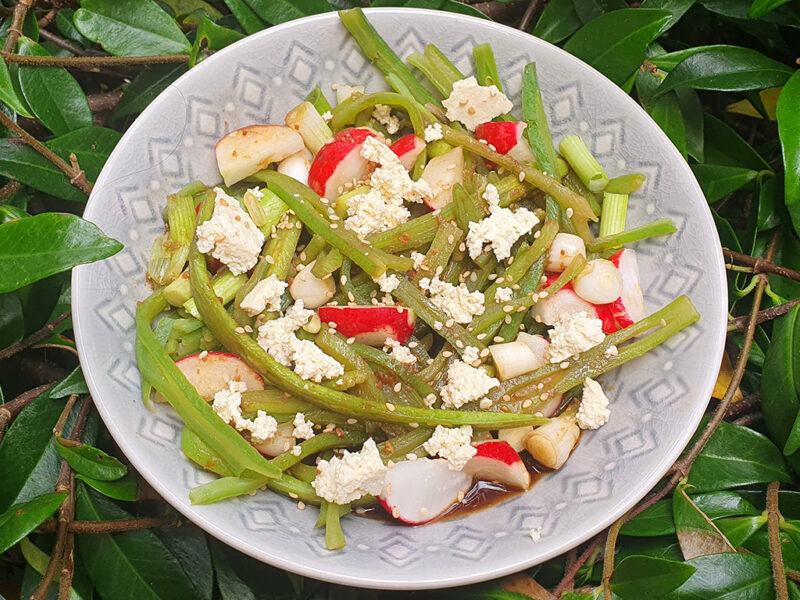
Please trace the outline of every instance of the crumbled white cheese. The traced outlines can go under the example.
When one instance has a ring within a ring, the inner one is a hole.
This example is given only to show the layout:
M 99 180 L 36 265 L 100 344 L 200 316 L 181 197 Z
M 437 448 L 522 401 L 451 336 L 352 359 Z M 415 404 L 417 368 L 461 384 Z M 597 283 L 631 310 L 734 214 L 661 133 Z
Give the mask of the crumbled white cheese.
M 462 360 L 468 364 L 472 364 L 479 360 L 480 356 L 478 348 L 473 346 L 467 346 L 464 350 L 462 354 Z
M 440 394 L 444 408 L 458 408 L 467 403 L 483 398 L 491 389 L 501 384 L 496 378 L 490 377 L 484 369 L 473 367 L 465 362 L 458 360 L 452 362 L 448 368 L 446 385 L 440 390 Z
M 411 251 L 410 257 L 414 262 L 413 268 L 416 270 L 419 270 L 426 258 L 425 254 L 420 253 L 415 251 Z
M 295 456 L 300 456 L 302 453 L 302 447 L 299 445 L 294 445 L 291 449 L 291 454 Z
M 391 109 L 389 106 L 381 104 L 376 104 L 373 111 L 372 116 L 377 122 L 382 124 L 386 127 L 386 131 L 391 135 L 397 133 L 400 128 L 400 120 L 395 116 L 391 114 Z
M 330 502 L 341 505 L 349 503 L 365 495 L 378 495 L 382 491 L 386 470 L 374 440 L 369 438 L 358 453 L 352 453 L 346 450 L 341 457 L 334 457 L 329 460 L 320 460 L 317 466 L 317 475 L 312 484 L 317 494 L 322 498 Z
M 297 412 L 293 421 L 293 430 L 292 435 L 293 437 L 307 440 L 315 436 L 313 429 L 314 423 L 311 421 L 306 421 L 304 413 Z
M 240 306 L 249 316 L 255 316 L 267 309 L 271 311 L 280 311 L 282 297 L 288 284 L 282 281 L 273 273 L 269 277 L 258 282 L 254 288 L 247 294 L 241 302 Z
M 240 207 L 238 201 L 227 194 L 220 187 L 214 188 L 216 195 L 213 217 L 196 228 L 197 248 L 201 253 L 209 253 L 227 266 L 233 274 L 237 275 L 246 272 L 255 265 L 265 240 L 264 234 L 259 230 L 248 213 Z
M 572 314 L 562 314 L 549 332 L 550 344 L 547 350 L 550 363 L 559 363 L 574 355 L 579 354 L 595 346 L 603 341 L 605 337 L 602 328 L 602 321 L 594 317 L 589 317 L 585 311 L 580 311 Z
M 424 132 L 424 138 L 426 142 L 432 142 L 443 138 L 443 132 L 442 127 L 440 123 L 437 122 L 432 124 L 425 127 Z
M 332 113 L 329 109 L 321 115 L 322 119 L 327 122 L 331 121 L 333 117 Z
M 385 273 L 380 276 L 374 280 L 380 287 L 380 291 L 386 293 L 390 293 L 398 288 L 400 283 L 398 277 L 394 274 L 388 275 Z
M 618 349 L 616 345 L 611 345 L 604 351 L 604 355 L 610 357 L 617 356 L 619 353 Z
M 316 344 L 307 340 L 301 340 L 293 333 L 311 319 L 315 312 L 304 308 L 302 300 L 298 300 L 287 311 L 284 316 L 267 322 L 260 326 L 258 332 L 258 344 L 263 348 L 277 361 L 287 367 L 293 367 L 294 372 L 302 378 L 319 383 L 324 379 L 331 379 L 341 376 L 344 372 L 344 367 L 337 361 L 323 352 Z
M 465 79 L 455 82 L 448 98 L 441 103 L 447 111 L 446 116 L 452 121 L 461 121 L 470 131 L 474 131 L 477 126 L 490 121 L 496 117 L 511 110 L 513 106 L 512 102 L 494 85 L 488 86 L 480 86 L 473 75 Z
M 498 287 L 495 292 L 494 299 L 496 303 L 509 302 L 512 298 L 513 290 L 509 287 Z
M 274 418 L 266 414 L 263 410 L 259 410 L 255 419 L 247 419 L 242 416 L 241 406 L 242 392 L 247 391 L 246 384 L 240 381 L 230 380 L 227 387 L 215 393 L 212 405 L 213 410 L 226 422 L 233 425 L 238 431 L 250 431 L 252 442 L 261 443 L 273 437 L 277 430 L 277 423 Z
M 601 385 L 596 381 L 587 377 L 584 382 L 584 388 L 581 402 L 576 417 L 576 422 L 581 429 L 587 430 L 592 430 L 597 429 L 606 423 L 610 415 L 609 404 L 609 400 L 602 389 Z
M 420 279 L 419 284 L 420 288 L 430 293 L 430 301 L 456 322 L 464 324 L 470 323 L 474 316 L 484 314 L 484 295 L 478 291 L 470 292 L 465 284 L 461 283 L 457 286 L 441 281 L 437 275 L 433 279 L 427 278 Z
M 417 361 L 415 356 L 408 347 L 403 345 L 398 341 L 392 338 L 387 338 L 382 351 L 390 353 L 391 357 L 403 364 L 408 365 L 413 364 Z
M 438 425 L 433 434 L 422 446 L 431 456 L 436 455 L 447 460 L 450 470 L 460 471 L 478 451 L 471 443 L 472 433 L 472 426 L 463 426 L 456 428 L 449 428 Z
M 380 165 L 371 173 L 369 183 L 371 190 L 362 194 L 358 194 L 348 199 L 347 212 L 348 216 L 345 220 L 345 227 L 355 232 L 359 238 L 364 239 L 371 234 L 381 232 L 406 222 L 410 216 L 408 209 L 403 205 L 403 201 L 420 202 L 435 195 L 434 191 L 425 180 L 413 181 L 395 153 L 384 143 L 376 137 L 368 137 L 362 145 L 361 156 Z
M 529 532 L 529 536 L 533 542 L 538 542 L 541 538 L 541 527 L 536 527 L 538 528 L 532 528 Z
M 483 197 L 489 204 L 490 215 L 476 222 L 470 222 L 466 241 L 471 259 L 477 258 L 483 251 L 485 244 L 491 244 L 492 249 L 498 260 L 503 260 L 510 257 L 513 244 L 522 236 L 530 232 L 539 222 L 539 218 L 531 211 L 525 208 L 520 208 L 515 211 L 499 206 L 499 197 L 496 187 L 491 184 L 487 184 Z

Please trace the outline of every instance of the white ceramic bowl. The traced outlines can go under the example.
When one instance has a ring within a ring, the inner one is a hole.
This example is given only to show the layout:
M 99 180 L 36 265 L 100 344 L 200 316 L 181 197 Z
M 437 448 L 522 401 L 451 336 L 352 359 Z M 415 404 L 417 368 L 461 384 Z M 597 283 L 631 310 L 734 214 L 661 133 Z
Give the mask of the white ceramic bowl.
M 612 177 L 627 172 L 644 172 L 648 181 L 630 202 L 629 227 L 660 217 L 672 217 L 680 230 L 674 236 L 637 244 L 648 309 L 656 309 L 681 294 L 689 294 L 703 319 L 653 352 L 602 378 L 613 401 L 611 421 L 599 431 L 586 434 L 568 464 L 526 493 L 479 513 L 414 529 L 351 516 L 342 522 L 348 544 L 342 552 L 325 551 L 322 530 L 313 528 L 317 510 L 299 511 L 292 501 L 269 492 L 208 506 L 190 506 L 188 489 L 212 478 L 185 460 L 179 446 L 181 423 L 169 407 L 160 406 L 154 415 L 142 406 L 133 348 L 135 305 L 149 293 L 144 276 L 153 239 L 164 230 L 161 216 L 166 194 L 197 178 L 210 184 L 218 181 L 213 144 L 227 131 L 253 123 L 280 122 L 317 82 L 328 92 L 332 83 L 359 83 L 374 91 L 386 88 L 382 75 L 366 61 L 334 13 L 310 17 L 268 29 L 215 54 L 173 84 L 148 107 L 125 134 L 106 165 L 89 200 L 85 216 L 126 246 L 124 250 L 107 261 L 75 269 L 73 279 L 73 316 L 83 370 L 101 416 L 117 443 L 139 472 L 174 507 L 215 537 L 260 560 L 310 577 L 357 586 L 396 589 L 422 589 L 467 584 L 515 572 L 565 552 L 616 520 L 657 482 L 688 441 L 704 411 L 720 363 L 725 332 L 726 288 L 718 237 L 706 203 L 690 169 L 662 131 L 630 97 L 596 71 L 556 47 L 519 31 L 484 20 L 442 12 L 408 9 L 375 9 L 366 11 L 371 22 L 402 58 L 432 41 L 465 72 L 472 72 L 471 47 L 491 41 L 507 91 L 518 107 L 522 68 L 535 59 L 554 140 L 572 132 L 581 135 Z M 539 528 L 541 538 L 534 543 L 528 533 Z

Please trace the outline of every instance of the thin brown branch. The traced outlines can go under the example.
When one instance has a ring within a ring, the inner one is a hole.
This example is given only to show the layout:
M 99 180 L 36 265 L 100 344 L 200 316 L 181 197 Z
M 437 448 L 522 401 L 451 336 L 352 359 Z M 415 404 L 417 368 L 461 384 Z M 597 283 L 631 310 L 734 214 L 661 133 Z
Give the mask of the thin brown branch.
M 49 31 L 43 29 L 39 31 L 40 37 L 77 56 L 107 56 L 107 54 L 103 52 L 89 49 L 88 51 L 73 44 L 69 41 Z
M 34 345 L 50 336 L 58 325 L 66 319 L 71 316 L 71 311 L 67 311 L 40 329 L 33 333 L 25 339 L 0 351 L 0 361 L 1 361 L 11 356 Z M 8 118 L 0 110 L 0 122 L 3 117 Z
M 67 401 L 57 422 L 53 429 L 54 437 L 61 437 L 65 423 L 78 398 L 78 394 L 72 394 Z
M 732 421 L 733 424 L 746 427 L 750 427 L 754 424 L 758 422 L 763 420 L 763 415 L 761 411 L 756 411 L 751 413 L 746 414 Z
M 609 529 L 604 554 L 602 581 L 604 600 L 613 600 L 613 594 L 611 588 L 611 580 L 614 570 L 615 549 L 617 539 L 621 528 L 627 520 L 627 514 L 616 521 Z
M 68 531 L 65 545 L 61 571 L 59 575 L 59 583 L 58 600 L 68 600 L 72 597 L 71 592 L 71 588 L 74 572 L 74 534 Z
M 61 57 L 26 55 L 21 55 L 3 51 L 0 55 L 8 63 L 15 63 L 30 66 L 74 68 L 99 68 L 108 67 L 143 66 L 157 64 L 187 63 L 190 57 L 188 54 L 173 54 L 142 56 L 89 56 Z
M 794 569 L 787 569 L 786 572 L 786 576 L 793 581 L 796 582 L 800 583 L 800 571 L 792 570 Z
M 23 187 L 19 182 L 11 180 L 0 189 L 0 201 L 5 200 L 13 195 Z
M 790 301 L 759 311 L 757 316 L 756 323 L 759 324 L 772 320 L 789 312 L 800 303 L 800 297 Z M 745 328 L 749 319 L 749 315 L 745 315 L 729 320 L 727 330 L 729 334 L 741 331 Z
M 122 90 L 115 90 L 113 91 L 104 93 L 92 94 L 88 95 L 87 98 L 90 108 L 93 113 L 104 112 L 112 110 L 115 108 L 122 96 Z
M 761 394 L 751 394 L 739 401 L 731 404 L 725 416 L 727 419 L 745 414 L 755 409 L 761 404 Z
M 519 594 L 533 600 L 555 600 L 554 596 L 525 572 L 522 572 L 504 577 L 500 582 L 501 588 L 505 591 L 511 593 Z
M 4 434 L 5 427 L 14 419 L 16 415 L 42 393 L 55 384 L 55 382 L 51 382 L 43 385 L 38 386 L 21 394 L 9 402 L 0 406 L 0 440 L 1 442 Z
M 574 584 L 574 579 L 580 569 L 591 557 L 605 541 L 607 532 L 603 532 L 595 537 L 586 549 L 579 555 L 577 559 L 571 567 L 565 571 L 565 574 L 561 581 L 552 593 L 556 598 L 560 598 L 562 594 L 566 589 Z
M 0 112 L 0 122 L 18 137 L 24 141 L 53 164 L 70 178 L 70 182 L 77 187 L 87 195 L 91 193 L 92 188 L 81 171 L 77 171 L 70 165 L 31 135 L 1 111 Z
M 114 533 L 147 529 L 181 527 L 186 523 L 179 518 L 167 517 L 140 517 L 128 519 L 105 521 L 72 521 L 67 528 L 69 532 L 80 535 Z M 54 532 L 57 527 L 57 521 L 52 519 L 42 523 L 36 531 L 42 532 Z
M 487 1 L 472 3 L 472 7 L 481 12 L 495 21 L 506 21 L 510 16 L 516 12 L 516 8 L 513 3 L 509 3 L 499 2 L 495 0 L 491 0 Z
M 55 19 L 60 9 L 56 6 L 53 6 L 43 17 L 39 19 L 37 23 L 40 30 L 44 29 L 51 24 Z
M 59 344 L 48 343 L 44 344 L 37 345 L 32 348 L 37 349 L 52 349 L 65 351 L 70 353 L 77 357 L 78 357 L 78 353 L 77 349 L 67 345 Z
M 770 258 L 754 257 L 731 250 L 727 248 L 722 249 L 725 260 L 731 263 L 738 263 L 752 267 L 754 273 L 765 273 L 774 274 L 796 281 L 800 281 L 800 272 L 774 264 Z
M 533 18 L 538 12 L 542 5 L 542 0 L 531 0 L 528 5 L 518 27 L 519 30 L 524 31 L 528 31 L 530 25 Z
M 780 526 L 781 516 L 779 508 L 779 498 L 778 494 L 780 485 L 778 482 L 772 482 L 768 485 L 767 492 L 767 518 L 769 545 L 771 563 L 772 567 L 774 584 L 777 600 L 788 600 L 789 597 L 781 546 L 780 533 Z
M 34 4 L 36 0 L 19 0 L 15 6 L 11 24 L 8 30 L 8 36 L 2 50 L 6 53 L 13 51 L 21 34 L 23 23 L 28 11 Z

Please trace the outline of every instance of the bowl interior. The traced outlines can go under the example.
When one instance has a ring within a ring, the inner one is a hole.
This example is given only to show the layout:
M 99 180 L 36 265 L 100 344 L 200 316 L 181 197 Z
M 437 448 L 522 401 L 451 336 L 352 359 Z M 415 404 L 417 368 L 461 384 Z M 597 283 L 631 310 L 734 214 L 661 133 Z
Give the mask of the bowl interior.
M 99 411 L 114 438 L 140 473 L 177 509 L 217 538 L 265 562 L 315 578 L 358 586 L 401 589 L 444 587 L 485 580 L 525 568 L 566 551 L 615 520 L 652 487 L 684 447 L 703 413 L 721 359 L 726 309 L 724 272 L 717 235 L 705 200 L 687 164 L 652 120 L 620 89 L 591 68 L 557 48 L 528 35 L 488 21 L 440 12 L 408 9 L 370 9 L 368 17 L 401 58 L 433 41 L 464 73 L 472 73 L 471 50 L 476 45 L 491 41 L 507 93 L 518 107 L 522 67 L 536 60 L 554 141 L 570 133 L 580 134 L 611 176 L 632 172 L 645 173 L 648 182 L 630 201 L 628 226 L 670 216 L 680 229 L 676 235 L 636 245 L 648 310 L 659 308 L 681 294 L 688 294 L 702 315 L 701 321 L 649 354 L 602 378 L 613 404 L 610 422 L 599 431 L 586 434 L 570 461 L 558 473 L 544 478 L 533 490 L 481 512 L 415 529 L 351 516 L 342 523 L 348 542 L 345 551 L 327 552 L 322 531 L 314 528 L 316 509 L 299 510 L 292 501 L 268 492 L 209 506 L 190 506 L 187 491 L 212 477 L 189 464 L 180 451 L 181 422 L 168 406 L 159 406 L 154 415 L 142 405 L 133 347 L 135 304 L 149 293 L 144 276 L 152 242 L 163 230 L 164 197 L 191 180 L 219 181 L 212 147 L 224 133 L 247 124 L 277 122 L 318 83 L 327 94 L 334 83 L 363 84 L 369 92 L 387 88 L 381 75 L 363 56 L 333 13 L 292 22 L 249 37 L 203 62 L 159 96 L 124 135 L 99 178 L 84 214 L 107 234 L 125 243 L 125 249 L 109 260 L 75 269 L 73 279 L 74 322 L 83 370 Z M 537 529 L 541 538 L 534 543 L 530 530 Z

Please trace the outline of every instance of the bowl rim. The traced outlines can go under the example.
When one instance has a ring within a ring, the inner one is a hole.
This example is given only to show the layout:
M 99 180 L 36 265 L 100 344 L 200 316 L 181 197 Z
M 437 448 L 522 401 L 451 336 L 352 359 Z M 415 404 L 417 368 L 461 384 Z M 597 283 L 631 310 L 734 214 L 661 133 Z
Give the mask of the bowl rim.
M 437 589 L 479 583 L 521 571 L 560 555 L 578 546 L 612 524 L 645 497 L 665 474 L 688 444 L 704 414 L 716 380 L 715 372 L 710 373 L 701 386 L 694 386 L 697 403 L 682 435 L 671 451 L 663 455 L 657 466 L 640 479 L 639 491 L 624 502 L 618 502 L 610 512 L 590 528 L 542 554 L 533 553 L 523 560 L 510 560 L 503 566 L 488 570 L 474 569 L 471 573 L 434 580 L 406 578 L 402 581 L 388 580 L 372 575 L 357 576 L 339 573 L 327 567 L 316 567 L 295 562 L 265 551 L 229 534 L 223 529 L 205 518 L 170 489 L 148 473 L 145 462 L 139 458 L 135 442 L 128 439 L 116 425 L 112 412 L 96 392 L 100 388 L 92 366 L 81 350 L 84 343 L 90 343 L 85 336 L 84 321 L 91 321 L 93 316 L 82 311 L 84 286 L 90 265 L 81 265 L 74 269 L 71 277 L 74 332 L 81 365 L 87 385 L 103 422 L 122 451 L 143 478 L 176 510 L 206 532 L 228 545 L 262 562 L 304 576 L 332 583 L 375 589 L 398 590 L 416 590 Z M 684 158 L 656 123 L 654 132 L 665 152 L 685 163 L 690 186 L 707 210 L 701 212 L 719 250 L 710 258 L 704 276 L 716 278 L 722 300 L 716 314 L 705 314 L 704 321 L 717 328 L 714 360 L 708 364 L 721 363 L 726 338 L 727 308 L 727 282 L 719 237 L 704 195 Z M 338 20 L 338 12 L 331 11 L 286 22 L 247 36 L 241 40 L 215 53 L 182 75 L 156 97 L 132 123 L 106 161 L 111 166 L 121 153 L 125 137 L 135 137 L 152 114 L 158 111 L 158 100 L 205 65 L 222 62 L 248 44 L 287 29 L 312 27 L 321 22 Z M 519 44 L 553 50 L 613 84 L 607 77 L 586 63 L 557 46 L 530 34 L 490 20 L 462 14 L 430 9 L 395 7 L 363 9 L 366 15 L 401 15 L 405 18 L 446 15 L 456 24 L 460 21 L 502 30 Z M 109 172 L 104 167 L 85 206 L 85 215 L 101 207 L 98 192 L 113 181 L 106 181 Z M 614 84 L 620 93 L 620 101 L 626 103 L 626 108 L 653 120 L 635 100 Z

